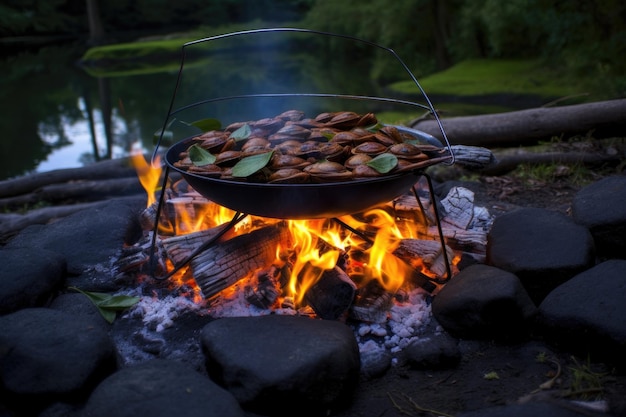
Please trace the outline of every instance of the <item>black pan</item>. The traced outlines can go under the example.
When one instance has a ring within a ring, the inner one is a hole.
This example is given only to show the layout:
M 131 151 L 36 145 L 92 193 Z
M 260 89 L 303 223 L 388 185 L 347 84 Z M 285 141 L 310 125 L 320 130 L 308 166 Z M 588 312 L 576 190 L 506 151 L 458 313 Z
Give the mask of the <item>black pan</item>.
M 310 184 L 283 184 L 251 183 L 211 178 L 187 172 L 173 165 L 179 158 L 180 153 L 190 147 L 191 137 L 170 147 L 165 156 L 166 164 L 181 175 L 196 191 L 206 198 L 220 205 L 235 211 L 263 217 L 283 219 L 307 219 L 330 218 L 362 212 L 388 202 L 405 193 L 418 181 L 421 171 L 415 171 L 380 177 L 332 183 Z M 437 139 L 425 133 L 409 129 L 403 129 L 424 142 L 441 146 Z

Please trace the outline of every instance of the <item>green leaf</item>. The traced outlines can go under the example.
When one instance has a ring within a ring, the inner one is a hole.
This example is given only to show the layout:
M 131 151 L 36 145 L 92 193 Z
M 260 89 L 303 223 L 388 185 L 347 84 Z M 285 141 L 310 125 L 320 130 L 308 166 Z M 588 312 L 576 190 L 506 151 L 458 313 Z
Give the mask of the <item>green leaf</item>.
M 211 164 L 215 162 L 216 157 L 206 150 L 197 144 L 193 144 L 188 150 L 190 160 L 197 166 L 203 166 Z
M 384 153 L 377 156 L 368 162 L 367 161 L 367 165 L 371 167 L 380 173 L 384 174 L 389 172 L 398 165 L 398 161 L 395 155 L 388 153 Z
M 100 313 L 105 320 L 109 323 L 113 323 L 118 313 L 114 310 L 110 310 L 99 308 L 98 308 Z
M 115 320 L 117 311 L 124 310 L 136 304 L 140 299 L 139 297 L 135 297 L 122 295 L 113 295 L 106 293 L 84 291 L 74 287 L 69 287 L 69 289 L 79 292 L 88 297 L 98 309 L 100 313 L 107 322 L 111 323 Z
M 250 127 L 247 123 L 242 126 L 233 132 L 230 136 L 231 139 L 232 137 L 236 141 L 247 139 L 251 134 L 251 129 Z
M 198 128 L 204 132 L 207 132 L 213 130 L 217 130 L 221 129 L 221 123 L 219 120 L 212 118 L 206 118 L 204 119 L 198 120 L 188 124 Z
M 379 122 L 379 123 L 376 124 L 368 127 L 365 129 L 373 133 L 377 132 L 378 131 L 383 127 L 384 127 L 384 124 L 383 124 Z
M 243 158 L 233 166 L 232 171 L 232 177 L 247 177 L 253 174 L 267 165 L 273 155 L 273 151 L 269 151 L 271 152 L 267 152 L 250 156 Z
M 336 134 L 332 132 L 326 132 L 326 131 L 322 133 L 322 136 L 326 138 L 326 139 L 330 141 L 334 136 Z
M 168 122 L 165 128 L 165 130 L 161 129 L 158 130 L 154 132 L 153 137 L 153 144 L 157 144 L 158 143 L 160 138 L 167 143 L 169 143 L 173 142 L 174 136 L 173 132 L 167 129 L 171 128 L 169 127 L 177 120 L 174 118 Z M 163 132 L 162 134 L 161 136 L 161 132 Z
M 97 306 L 110 310 L 123 310 L 131 307 L 139 301 L 139 297 L 134 297 L 122 295 L 113 295 L 99 302 Z

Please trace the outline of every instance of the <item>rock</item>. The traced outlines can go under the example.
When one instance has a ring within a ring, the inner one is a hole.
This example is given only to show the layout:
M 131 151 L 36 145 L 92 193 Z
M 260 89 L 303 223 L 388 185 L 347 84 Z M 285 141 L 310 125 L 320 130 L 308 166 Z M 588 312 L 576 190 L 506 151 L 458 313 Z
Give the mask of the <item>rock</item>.
M 590 351 L 598 355 L 597 359 L 604 361 L 614 362 L 622 367 L 626 365 L 624 354 L 626 350 L 626 282 L 626 260 L 611 260 L 602 263 L 578 275 L 551 292 L 539 306 L 541 322 L 545 330 L 546 338 L 568 350 L 586 354 Z
M 422 338 L 415 340 L 403 350 L 407 362 L 413 369 L 444 369 L 456 366 L 461 361 L 461 354 L 458 345 L 458 341 L 445 333 L 440 333 L 430 337 Z
M 523 208 L 497 217 L 488 235 L 486 262 L 488 264 L 513 273 L 519 278 L 533 301 L 538 305 L 550 291 L 577 274 L 593 266 L 595 260 L 594 243 L 590 232 L 563 214 L 545 209 L 531 208 Z
M 605 259 L 612 258 L 626 259 L 626 176 L 620 175 L 605 178 L 581 189 L 575 196 L 572 203 L 572 216 L 575 222 L 588 228 L 594 239 L 598 256 Z
M 232 395 L 218 386 L 205 376 L 177 361 L 155 359 L 142 364 L 121 369 L 106 379 L 93 391 L 83 410 L 82 417 L 135 417 L 139 416 L 162 417 L 180 416 L 191 417 L 220 417 L 224 416 L 235 417 L 245 415 Z
M 50 304 L 49 308 L 65 312 L 74 316 L 81 316 L 87 318 L 107 332 L 111 329 L 110 323 L 106 321 L 96 306 L 88 297 L 80 293 L 75 292 L 58 295 Z
M 525 336 L 524 329 L 528 328 L 529 320 L 536 312 L 536 308 L 518 279 L 514 274 L 487 265 L 477 264 L 466 268 L 450 280 L 435 297 L 432 304 L 432 312 L 434 317 L 441 326 L 453 336 L 463 338 L 477 338 L 518 339 Z
M 0 317 L 0 384 L 17 407 L 34 407 L 37 399 L 53 398 L 81 399 L 102 379 L 115 369 L 115 348 L 107 333 L 92 321 L 86 318 L 47 308 L 30 308 Z
M 69 274 L 76 275 L 87 274 L 96 279 L 98 275 L 104 275 L 103 282 L 111 282 L 109 270 L 112 257 L 118 253 L 122 247 L 128 229 L 132 223 L 132 220 L 145 205 L 145 199 L 139 197 L 134 199 L 116 199 L 93 209 L 79 211 L 56 222 L 46 225 L 34 225 L 23 230 L 8 243 L 6 248 L 27 248 L 35 250 L 44 249 L 53 251 L 65 257 Z M 106 291 L 112 289 L 88 288 L 84 285 L 75 285 L 82 289 L 94 291 Z
M 204 327 L 201 334 L 201 343 L 206 356 L 209 375 L 231 392 L 246 409 L 262 414 L 291 416 L 296 409 L 298 415 L 325 415 L 330 408 L 341 406 L 354 389 L 359 375 L 359 351 L 353 331 L 348 326 L 336 321 L 320 320 L 294 316 L 268 315 L 269 316 L 223 318 L 213 321 Z
M 66 262 L 63 256 L 51 251 L 43 249 L 16 248 L 0 250 L 0 315 L 14 312 L 22 308 L 43 306 L 52 296 L 53 291 L 59 288 L 64 281 L 66 269 Z

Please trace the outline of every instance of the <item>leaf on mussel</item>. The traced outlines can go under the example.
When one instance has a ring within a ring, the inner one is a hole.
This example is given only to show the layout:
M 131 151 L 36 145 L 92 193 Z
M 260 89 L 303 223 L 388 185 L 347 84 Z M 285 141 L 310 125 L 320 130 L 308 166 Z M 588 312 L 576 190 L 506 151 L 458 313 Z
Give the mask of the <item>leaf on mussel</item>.
M 384 174 L 389 172 L 398 165 L 398 161 L 395 155 L 388 153 L 384 153 L 377 156 L 371 160 L 366 163 L 366 164 L 380 173 Z
M 232 177 L 247 177 L 253 174 L 266 166 L 269 162 L 273 154 L 273 151 L 263 153 L 249 156 L 243 158 L 235 164 L 232 168 Z
M 219 120 L 212 118 L 205 118 L 189 123 L 189 125 L 193 126 L 198 128 L 204 132 L 207 132 L 213 130 L 217 130 L 221 129 L 221 123 Z
M 122 295 L 113 295 L 105 293 L 84 291 L 74 287 L 70 287 L 68 288 L 81 293 L 90 299 L 98 309 L 103 317 L 110 323 L 114 321 L 117 311 L 121 311 L 129 308 L 136 304 L 141 299 L 137 297 Z
M 190 146 L 188 150 L 189 157 L 193 164 L 197 166 L 203 166 L 211 164 L 215 162 L 217 156 L 215 156 L 197 144 L 193 144 L 195 145 Z
M 367 130 L 373 133 L 377 132 L 378 131 L 385 125 L 379 122 L 371 126 L 364 128 Z
M 243 140 L 248 138 L 251 134 L 251 130 L 250 126 L 246 123 L 239 128 L 234 131 L 230 136 L 230 138 L 235 139 L 235 141 Z

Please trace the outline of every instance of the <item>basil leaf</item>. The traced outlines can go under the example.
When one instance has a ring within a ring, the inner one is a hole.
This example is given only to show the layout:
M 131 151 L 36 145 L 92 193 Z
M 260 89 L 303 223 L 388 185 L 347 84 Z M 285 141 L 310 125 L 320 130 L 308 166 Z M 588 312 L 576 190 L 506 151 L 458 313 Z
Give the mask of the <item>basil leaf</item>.
M 115 320 L 117 311 L 124 310 L 136 304 L 140 299 L 139 297 L 135 297 L 122 295 L 113 295 L 105 293 L 84 291 L 74 287 L 70 287 L 68 288 L 81 293 L 90 299 L 98 309 L 100 313 L 107 322 L 111 323 Z
M 232 171 L 232 177 L 247 177 L 253 174 L 267 165 L 273 155 L 273 151 L 263 153 L 250 156 L 243 158 L 233 166 Z
M 230 138 L 236 139 L 235 140 L 235 141 L 247 139 L 251 134 L 251 129 L 250 127 L 247 123 L 231 133 Z
M 219 120 L 212 118 L 207 118 L 199 120 L 190 123 L 189 125 L 193 126 L 198 128 L 204 132 L 207 132 L 213 130 L 217 130 L 221 129 L 221 123 Z
M 366 164 L 374 169 L 380 173 L 384 174 L 389 172 L 398 165 L 398 161 L 395 155 L 388 153 L 384 153 L 377 156 L 368 162 Z
M 193 164 L 197 166 L 203 166 L 211 164 L 215 162 L 216 157 L 206 150 L 197 144 L 194 144 L 188 149 L 189 157 Z

